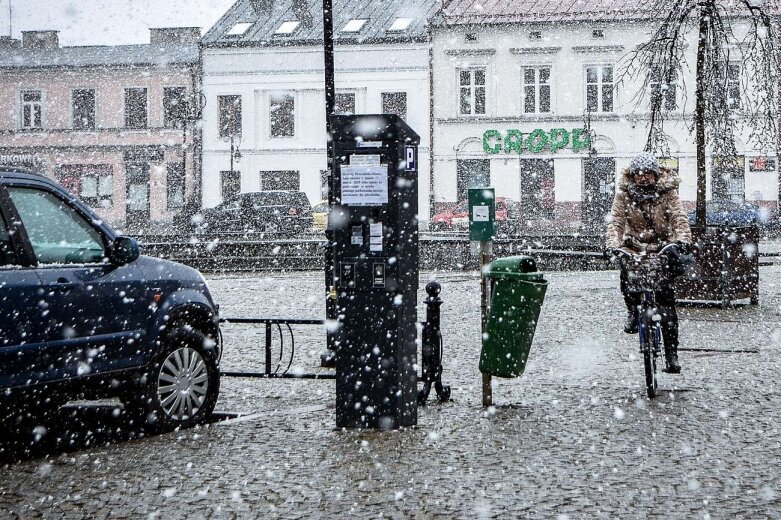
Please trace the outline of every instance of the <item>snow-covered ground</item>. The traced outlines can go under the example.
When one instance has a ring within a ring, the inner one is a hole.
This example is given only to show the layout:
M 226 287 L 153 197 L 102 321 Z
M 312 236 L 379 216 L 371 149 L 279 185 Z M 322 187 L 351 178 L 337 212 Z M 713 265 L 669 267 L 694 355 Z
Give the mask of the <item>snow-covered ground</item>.
M 419 427 L 399 432 L 358 432 L 334 430 L 334 381 L 276 381 L 224 378 L 218 409 L 257 415 L 203 428 L 6 465 L 0 475 L 0 517 L 114 516 L 300 518 L 336 517 L 549 518 L 675 516 L 679 517 L 776 516 L 781 510 L 781 436 L 778 429 L 781 398 L 778 386 L 781 315 L 781 266 L 761 267 L 761 303 L 756 307 L 681 309 L 681 348 L 716 351 L 681 351 L 682 376 L 661 375 L 662 396 L 653 401 L 646 400 L 635 338 L 620 331 L 621 305 L 616 272 L 553 273 L 527 371 L 520 379 L 495 381 L 495 409 L 482 409 L 479 369 L 479 279 L 476 273 L 422 273 L 421 284 L 434 275 L 443 285 L 444 382 L 453 386 L 453 402 L 419 409 Z M 209 283 L 224 316 L 322 318 L 322 273 L 298 273 L 250 276 L 213 276 Z M 229 324 L 225 329 L 224 370 L 259 369 L 262 362 L 262 329 Z M 324 345 L 324 333 L 316 327 L 299 331 L 294 365 L 305 371 L 320 371 L 318 354 Z M 753 353 L 729 353 L 735 350 L 757 350 Z

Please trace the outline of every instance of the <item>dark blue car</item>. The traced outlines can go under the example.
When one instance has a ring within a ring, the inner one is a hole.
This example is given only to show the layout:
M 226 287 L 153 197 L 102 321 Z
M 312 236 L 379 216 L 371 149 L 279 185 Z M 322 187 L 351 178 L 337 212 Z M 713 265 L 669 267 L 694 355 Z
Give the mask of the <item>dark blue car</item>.
M 39 174 L 0 166 L 0 415 L 0 421 L 21 410 L 49 411 L 74 398 L 119 397 L 133 417 L 156 428 L 167 429 L 191 426 L 212 413 L 219 391 L 218 312 L 202 276 L 193 269 L 172 262 L 141 256 L 134 239 L 120 236 L 59 185 Z
M 767 210 L 764 209 L 750 203 L 725 200 L 712 200 L 706 202 L 706 223 L 709 225 L 732 226 L 746 226 L 755 225 L 762 227 L 767 224 L 769 218 Z M 689 222 L 692 226 L 695 222 L 695 211 L 693 210 L 687 213 Z

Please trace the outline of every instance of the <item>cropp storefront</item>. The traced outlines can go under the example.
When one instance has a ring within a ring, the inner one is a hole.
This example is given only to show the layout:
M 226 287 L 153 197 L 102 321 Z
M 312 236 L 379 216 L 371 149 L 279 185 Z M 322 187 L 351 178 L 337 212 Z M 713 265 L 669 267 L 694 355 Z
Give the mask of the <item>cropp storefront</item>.
M 439 132 L 441 141 L 450 139 L 450 143 L 437 148 L 443 151 L 435 158 L 435 182 L 434 189 L 436 210 L 440 211 L 466 198 L 467 188 L 490 186 L 496 188 L 496 195 L 512 201 L 523 224 L 530 231 L 581 228 L 601 230 L 613 197 L 617 167 L 613 142 L 604 137 L 591 138 L 593 134 L 581 127 L 520 125 L 511 127 L 460 125 L 459 129 L 453 128 Z

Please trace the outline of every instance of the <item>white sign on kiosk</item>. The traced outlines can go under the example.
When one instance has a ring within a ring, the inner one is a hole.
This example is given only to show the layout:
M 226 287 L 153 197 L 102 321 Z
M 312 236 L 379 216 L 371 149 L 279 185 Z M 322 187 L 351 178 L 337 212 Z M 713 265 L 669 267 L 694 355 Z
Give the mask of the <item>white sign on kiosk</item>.
M 351 165 L 341 167 L 341 203 L 346 205 L 367 206 L 387 204 L 389 199 L 388 186 L 388 165 L 373 166 L 365 165 Z

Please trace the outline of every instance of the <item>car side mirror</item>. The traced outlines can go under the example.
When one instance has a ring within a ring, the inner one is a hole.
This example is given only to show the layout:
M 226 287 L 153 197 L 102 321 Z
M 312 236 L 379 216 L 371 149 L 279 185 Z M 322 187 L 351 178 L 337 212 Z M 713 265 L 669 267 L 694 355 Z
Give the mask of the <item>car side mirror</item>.
M 119 265 L 124 265 L 132 262 L 138 259 L 140 255 L 138 244 L 136 240 L 130 237 L 120 236 L 115 239 L 113 243 L 110 258 L 112 264 Z

